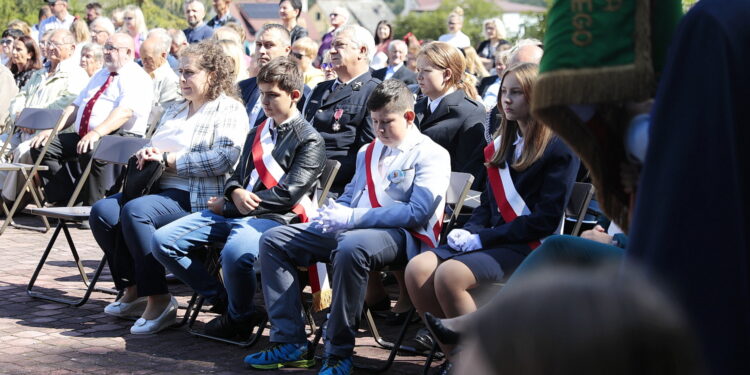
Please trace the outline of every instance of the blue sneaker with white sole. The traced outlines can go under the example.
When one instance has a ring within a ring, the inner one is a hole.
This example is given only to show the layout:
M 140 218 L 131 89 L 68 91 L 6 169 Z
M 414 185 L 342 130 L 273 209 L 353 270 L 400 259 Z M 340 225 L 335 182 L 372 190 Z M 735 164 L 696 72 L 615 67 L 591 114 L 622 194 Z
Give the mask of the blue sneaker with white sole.
M 254 368 L 266 370 L 277 369 L 284 367 L 294 367 L 307 368 L 315 366 L 315 358 L 307 359 L 308 343 L 295 344 L 289 343 L 272 343 L 269 347 L 259 352 L 248 355 L 244 358 L 244 362 Z

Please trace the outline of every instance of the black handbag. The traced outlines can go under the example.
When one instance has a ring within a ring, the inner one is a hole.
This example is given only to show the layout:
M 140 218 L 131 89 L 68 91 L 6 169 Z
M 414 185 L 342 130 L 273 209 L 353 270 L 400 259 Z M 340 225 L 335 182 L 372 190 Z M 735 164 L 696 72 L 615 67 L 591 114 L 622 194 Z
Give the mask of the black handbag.
M 158 182 L 165 168 L 163 162 L 153 161 L 146 161 L 142 169 L 137 169 L 137 156 L 132 156 L 128 161 L 126 174 L 123 186 L 122 197 L 123 203 L 142 196 L 159 192 L 159 186 Z

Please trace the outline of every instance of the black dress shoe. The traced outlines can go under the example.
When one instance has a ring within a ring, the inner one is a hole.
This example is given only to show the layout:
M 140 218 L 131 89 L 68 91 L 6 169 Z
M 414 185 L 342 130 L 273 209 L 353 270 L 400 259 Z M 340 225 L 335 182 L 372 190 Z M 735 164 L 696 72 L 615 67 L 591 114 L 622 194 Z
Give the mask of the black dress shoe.
M 452 364 L 450 361 L 446 360 L 445 361 L 431 373 L 434 375 L 448 375 L 452 373 Z
M 367 307 L 372 311 L 370 312 L 380 312 L 389 311 L 391 307 L 391 301 L 389 297 L 385 296 L 384 298 L 379 301 L 375 303 L 370 305 L 368 303 Z
M 228 314 L 224 314 L 208 322 L 203 330 L 205 334 L 226 339 L 232 339 L 237 338 L 240 340 L 247 340 L 250 336 L 255 327 L 262 323 L 267 317 L 266 312 L 256 306 L 254 313 L 247 320 L 241 321 L 234 321 Z
M 222 295 L 215 297 L 211 304 L 212 305 L 209 309 L 209 312 L 224 315 L 227 311 L 227 306 L 228 304 L 227 297 L 224 293 Z
M 414 340 L 416 343 L 418 348 L 427 351 L 431 350 L 434 344 L 434 340 L 430 333 L 428 329 L 422 328 L 418 330 Z
M 442 324 L 442 320 L 436 317 L 427 311 L 424 315 L 424 320 L 426 325 L 434 337 L 440 342 L 447 345 L 456 345 L 460 338 L 460 334 L 457 332 L 449 329 Z

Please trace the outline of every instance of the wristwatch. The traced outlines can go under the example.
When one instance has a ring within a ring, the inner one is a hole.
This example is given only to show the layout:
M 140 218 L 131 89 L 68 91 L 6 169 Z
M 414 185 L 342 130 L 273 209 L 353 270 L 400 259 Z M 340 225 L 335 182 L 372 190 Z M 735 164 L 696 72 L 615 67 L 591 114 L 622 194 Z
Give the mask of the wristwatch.
M 162 154 L 163 158 L 163 162 L 165 167 L 168 167 L 168 152 L 163 152 Z

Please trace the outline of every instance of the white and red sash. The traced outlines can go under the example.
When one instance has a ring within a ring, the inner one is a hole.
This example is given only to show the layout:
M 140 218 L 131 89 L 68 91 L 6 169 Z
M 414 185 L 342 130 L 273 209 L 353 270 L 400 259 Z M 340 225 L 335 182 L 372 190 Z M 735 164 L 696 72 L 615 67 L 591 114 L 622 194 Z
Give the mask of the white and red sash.
M 378 163 L 385 146 L 377 139 L 367 146 L 365 156 L 366 178 L 368 194 L 361 197 L 360 200 L 369 204 L 370 207 L 375 208 L 383 206 L 388 206 L 396 202 L 385 192 L 386 186 L 383 185 L 386 176 L 382 176 L 379 170 Z M 435 248 L 439 242 L 439 237 L 442 227 L 442 222 L 445 202 L 442 198 L 437 208 L 429 220 L 428 224 L 423 227 L 417 228 L 408 228 L 409 232 L 416 238 L 422 242 L 424 248 Z
M 494 198 L 498 207 L 498 210 L 506 223 L 510 223 L 518 217 L 532 213 L 520 194 L 517 192 L 510 174 L 510 166 L 507 162 L 505 168 L 499 168 L 488 165 L 487 167 L 488 177 Z M 495 153 L 500 147 L 500 137 L 496 137 L 484 150 L 485 160 L 488 164 Z M 528 245 L 533 249 L 541 245 L 542 240 L 529 241 Z
M 274 119 L 268 118 L 259 125 L 252 146 L 252 154 L 254 166 L 248 187 L 250 191 L 259 178 L 266 188 L 270 189 L 277 185 L 286 173 L 273 156 L 272 152 L 275 146 L 270 129 Z M 324 263 L 316 263 L 308 267 L 309 280 L 313 294 L 313 306 L 316 311 L 326 308 L 330 303 L 332 294 L 328 279 L 328 274 Z M 293 207 L 292 211 L 297 214 L 302 222 L 307 222 L 317 216 L 317 203 L 305 195 L 298 204 Z

